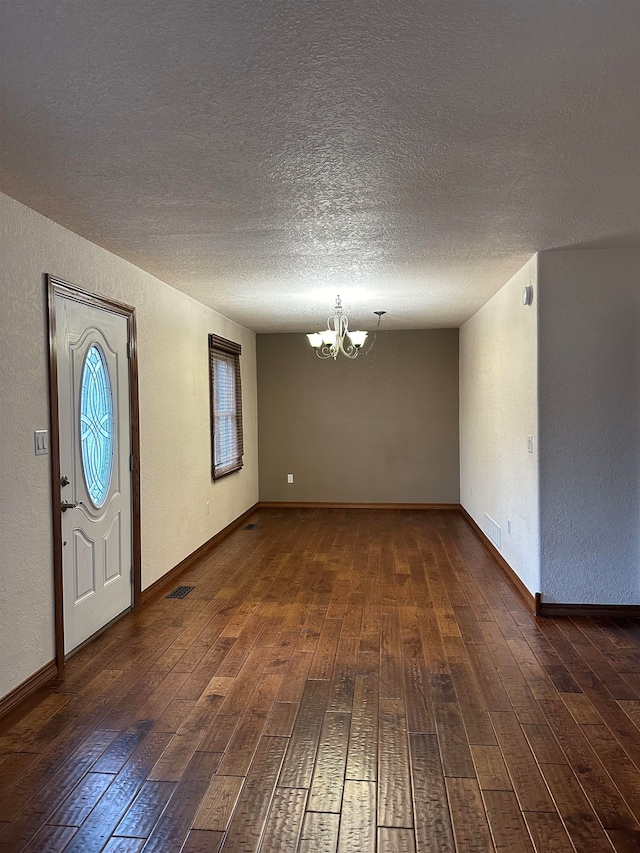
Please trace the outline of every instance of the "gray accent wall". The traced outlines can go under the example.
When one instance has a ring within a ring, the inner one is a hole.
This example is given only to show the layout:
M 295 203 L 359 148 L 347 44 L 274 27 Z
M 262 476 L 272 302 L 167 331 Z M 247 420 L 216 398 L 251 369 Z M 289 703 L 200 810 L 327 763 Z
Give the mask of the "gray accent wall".
M 337 361 L 317 359 L 304 334 L 259 334 L 257 340 L 260 497 L 261 501 L 385 503 L 459 503 L 458 364 L 458 329 L 429 330 L 380 332 L 372 352 L 351 362 L 340 355 Z M 289 472 L 295 476 L 293 484 L 286 483 Z

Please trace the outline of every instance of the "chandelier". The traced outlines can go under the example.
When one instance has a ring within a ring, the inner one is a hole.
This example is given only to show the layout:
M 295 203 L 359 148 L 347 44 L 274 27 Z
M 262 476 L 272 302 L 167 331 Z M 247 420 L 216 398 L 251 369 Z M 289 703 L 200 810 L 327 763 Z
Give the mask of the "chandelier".
M 335 360 L 340 352 L 350 359 L 354 359 L 360 354 L 362 347 L 368 336 L 368 331 L 350 331 L 348 327 L 348 319 L 344 313 L 340 296 L 337 296 L 333 315 L 328 318 L 326 330 L 319 332 L 307 334 L 310 345 L 314 348 L 318 357 L 324 359 L 331 358 Z M 374 337 L 374 342 L 380 324 L 380 320 L 385 311 L 375 311 L 378 321 Z M 373 346 L 373 341 L 368 350 Z

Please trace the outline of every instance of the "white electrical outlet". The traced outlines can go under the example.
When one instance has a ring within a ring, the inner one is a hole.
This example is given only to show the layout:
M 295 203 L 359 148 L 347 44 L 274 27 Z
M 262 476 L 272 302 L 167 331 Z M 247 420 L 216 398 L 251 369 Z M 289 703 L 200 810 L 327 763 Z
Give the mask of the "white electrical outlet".
M 289 473 L 288 475 L 287 473 L 287 483 L 289 484 L 293 484 L 294 480 L 294 476 L 293 473 Z
M 511 519 L 508 519 L 507 523 L 508 533 L 511 534 L 512 532 L 512 523 Z
M 528 435 L 527 438 L 527 450 L 530 454 L 534 452 L 534 436 L 532 435 Z
M 206 503 L 206 514 L 209 515 L 210 513 L 210 503 L 208 500 Z

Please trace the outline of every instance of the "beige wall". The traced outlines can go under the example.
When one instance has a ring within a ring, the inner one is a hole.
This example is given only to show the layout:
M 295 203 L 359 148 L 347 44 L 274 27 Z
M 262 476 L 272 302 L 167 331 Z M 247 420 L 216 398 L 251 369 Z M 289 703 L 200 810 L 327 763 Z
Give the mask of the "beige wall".
M 368 502 L 377 503 L 458 503 L 459 493 L 458 428 L 458 329 L 381 332 L 371 353 L 350 362 L 340 355 L 338 362 L 318 360 L 303 334 L 265 334 L 257 336 L 260 480 L 260 499 L 266 501 Z M 293 486 L 286 483 L 288 473 L 294 473 Z
M 254 334 L 126 262 L 0 194 L 0 513 L 0 698 L 54 657 L 54 618 L 49 456 L 34 456 L 33 430 L 48 428 L 47 336 L 44 276 L 47 272 L 92 291 L 137 307 L 140 393 L 142 558 L 143 588 L 148 586 L 257 501 L 257 420 Z M 245 445 L 245 468 L 215 484 L 211 481 L 207 334 L 212 332 L 241 342 Z
M 461 502 L 481 529 L 485 529 L 485 512 L 502 530 L 500 552 L 532 593 L 540 591 L 538 455 L 538 297 L 536 255 L 460 329 L 460 424 Z M 523 306 L 522 291 L 526 285 L 534 288 L 533 305 Z M 528 453 L 528 435 L 534 436 L 533 453 Z

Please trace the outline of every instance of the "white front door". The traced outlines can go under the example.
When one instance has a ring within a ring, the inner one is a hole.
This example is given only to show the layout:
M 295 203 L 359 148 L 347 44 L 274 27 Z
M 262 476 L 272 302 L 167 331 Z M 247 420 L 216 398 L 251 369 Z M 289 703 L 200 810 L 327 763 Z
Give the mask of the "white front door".
M 55 299 L 62 520 L 64 654 L 69 653 L 132 605 L 132 495 L 130 465 L 131 451 L 131 421 L 129 397 L 128 326 L 127 317 L 56 294 Z

